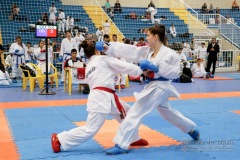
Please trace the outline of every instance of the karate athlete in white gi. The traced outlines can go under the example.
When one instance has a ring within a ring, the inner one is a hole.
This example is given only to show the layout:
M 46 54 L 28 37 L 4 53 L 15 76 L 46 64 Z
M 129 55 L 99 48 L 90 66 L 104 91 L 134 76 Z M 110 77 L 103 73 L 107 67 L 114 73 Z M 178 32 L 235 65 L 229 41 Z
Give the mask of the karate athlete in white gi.
M 59 14 L 58 19 L 59 23 L 58 26 L 58 31 L 61 32 L 61 31 L 64 32 L 65 30 L 65 14 L 62 9 L 59 9 Z
M 180 62 L 176 52 L 165 46 L 164 46 L 166 38 L 165 37 L 165 27 L 163 26 L 157 27 L 155 26 L 150 28 L 147 34 L 147 38 L 150 47 L 137 47 L 120 43 L 110 43 L 109 47 L 105 45 L 106 49 L 105 53 L 114 56 L 123 58 L 129 61 L 139 60 L 140 58 L 135 57 L 143 56 L 145 52 L 146 53 L 145 58 L 146 60 L 141 61 L 140 64 L 141 69 L 145 70 L 146 69 L 154 72 L 149 72 L 148 77 L 150 78 L 150 82 L 146 84 L 143 90 L 139 93 L 134 93 L 136 101 L 130 109 L 127 115 L 124 120 L 121 124 L 114 139 L 115 146 L 107 150 L 105 154 L 113 155 L 125 153 L 129 152 L 128 148 L 132 140 L 134 135 L 139 127 L 143 117 L 149 113 L 155 108 L 157 108 L 161 116 L 169 122 L 177 127 L 182 131 L 189 134 L 195 140 L 199 139 L 200 134 L 196 129 L 195 131 L 196 124 L 176 110 L 172 109 L 168 101 L 169 97 L 179 97 L 179 93 L 171 84 L 171 79 L 179 78 L 180 66 Z M 146 52 L 146 48 L 148 51 Z
M 207 55 L 207 48 L 205 47 L 205 43 L 204 42 L 200 44 L 202 45 L 196 50 L 198 58 L 200 58 L 203 63 Z
M 41 67 L 42 74 L 46 73 L 46 53 L 45 42 L 44 40 L 40 40 L 39 43 L 39 47 L 35 49 L 34 53 L 37 59 L 37 65 L 40 69 Z M 48 53 L 48 61 L 50 65 L 50 58 L 49 54 Z M 48 67 L 48 72 L 50 72 L 50 66 L 49 64 Z
M 55 15 L 57 12 L 57 10 L 54 3 L 53 2 L 51 7 L 49 7 L 49 12 L 50 14 L 49 19 L 49 23 L 51 23 L 55 25 L 56 21 L 56 16 Z
M 46 74 L 46 51 L 45 42 L 44 40 L 40 40 L 39 43 L 39 48 L 36 48 L 34 52 L 35 55 L 37 59 L 37 65 L 40 69 L 41 67 L 42 74 Z M 51 73 L 50 69 L 51 59 L 51 53 L 48 52 L 48 71 L 49 75 Z M 53 77 L 49 78 L 51 79 L 51 86 L 53 86 Z
M 22 43 L 22 40 L 20 36 L 16 36 L 16 42 L 11 45 L 9 51 L 9 53 L 13 55 L 12 60 L 12 75 L 13 79 L 12 81 L 13 83 L 17 83 L 16 77 L 17 79 L 18 75 L 20 77 L 22 74 L 20 68 L 19 70 L 19 65 L 23 63 L 25 63 L 25 57 L 26 57 L 28 53 L 27 52 L 26 46 Z
M 193 77 L 198 78 L 206 78 L 207 74 L 207 71 L 206 73 L 205 68 L 200 57 L 199 59 L 198 57 L 197 62 L 198 63 L 194 63 L 191 69 L 192 69 Z
M 61 82 L 62 84 L 64 80 L 64 64 L 67 59 L 71 58 L 71 50 L 73 49 L 77 49 L 78 51 L 78 48 L 76 40 L 73 37 L 72 39 L 71 33 L 68 29 L 66 32 L 66 38 L 63 39 L 61 43 L 60 56 L 59 54 L 60 58 L 59 59 L 63 60 L 62 67 Z M 79 52 L 77 53 L 77 57 L 80 57 Z
M 72 32 L 73 31 L 74 23 L 74 18 L 70 16 L 68 16 L 66 22 L 66 30 L 70 30 Z
M 10 78 L 9 74 L 5 69 L 4 65 L 0 63 L 0 85 L 9 85 L 13 82 L 12 81 Z
M 26 46 L 27 44 L 26 48 L 28 55 L 27 53 L 27 57 L 25 57 L 25 59 L 26 63 L 31 62 L 29 63 L 34 63 L 35 58 L 34 57 L 34 49 L 35 48 L 31 47 L 31 43 L 29 42 L 27 42 Z
M 110 24 L 107 19 L 104 24 L 103 22 L 103 26 L 104 28 L 105 34 L 109 34 L 110 28 Z
M 102 27 L 98 27 L 100 28 L 96 31 L 96 33 L 98 40 L 99 41 L 103 41 L 104 31 L 103 32 Z
M 153 7 L 150 6 L 146 11 L 147 13 L 148 11 L 151 15 L 151 21 L 153 25 L 155 22 L 154 16 L 157 14 L 157 9 Z
M 52 134 L 52 148 L 55 153 L 62 151 L 60 150 L 67 151 L 83 143 L 92 138 L 98 131 L 102 126 L 108 115 L 113 116 L 119 122 L 121 122 L 125 116 L 129 108 L 128 104 L 122 101 L 118 102 L 120 101 L 115 93 L 114 86 L 115 73 L 119 74 L 126 73 L 133 76 L 138 76 L 144 72 L 136 65 L 130 63 L 124 62 L 113 57 L 103 56 L 95 49 L 95 45 L 90 41 L 82 41 L 81 47 L 85 49 L 84 50 L 86 57 L 90 59 L 86 69 L 85 78 L 89 85 L 90 89 L 90 93 L 88 97 L 87 107 L 88 115 L 87 121 L 85 126 L 74 128 L 74 129 L 57 134 Z M 133 137 L 131 141 L 132 145 L 148 145 L 147 141 L 139 137 L 138 132 L 135 132 Z

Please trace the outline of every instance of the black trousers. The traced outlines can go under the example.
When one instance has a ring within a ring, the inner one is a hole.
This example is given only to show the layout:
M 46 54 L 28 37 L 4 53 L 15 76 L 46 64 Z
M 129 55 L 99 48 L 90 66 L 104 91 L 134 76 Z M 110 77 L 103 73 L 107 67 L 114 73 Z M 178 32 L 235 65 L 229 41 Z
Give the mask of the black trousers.
M 215 59 L 211 58 L 208 58 L 208 60 L 206 72 L 210 72 L 211 65 L 213 64 L 213 68 L 212 73 L 213 75 L 215 73 L 216 61 L 218 61 L 214 58 Z

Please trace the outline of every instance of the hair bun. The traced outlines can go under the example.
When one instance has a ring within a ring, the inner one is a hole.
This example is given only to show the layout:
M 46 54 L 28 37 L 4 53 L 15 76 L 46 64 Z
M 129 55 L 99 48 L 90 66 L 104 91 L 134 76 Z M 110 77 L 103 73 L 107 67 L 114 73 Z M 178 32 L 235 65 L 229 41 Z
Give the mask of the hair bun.
M 80 47 L 84 48 L 84 49 L 88 47 L 88 44 L 86 40 L 84 40 L 80 45 Z
M 158 26 L 164 30 L 165 33 L 165 26 L 163 25 Z

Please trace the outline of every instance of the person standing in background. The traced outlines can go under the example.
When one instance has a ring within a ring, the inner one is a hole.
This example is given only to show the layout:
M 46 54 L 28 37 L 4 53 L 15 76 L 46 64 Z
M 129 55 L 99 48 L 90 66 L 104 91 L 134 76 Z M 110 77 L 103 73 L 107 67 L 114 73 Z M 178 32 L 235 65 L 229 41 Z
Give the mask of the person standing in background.
M 12 54 L 13 54 L 12 61 L 13 61 L 12 64 L 13 64 L 12 69 L 12 75 L 13 79 L 12 81 L 13 83 L 17 83 L 17 77 L 20 77 L 22 74 L 21 70 L 19 69 L 19 65 L 25 63 L 25 60 L 27 53 L 28 55 L 27 50 L 25 44 L 22 43 L 22 40 L 20 36 L 16 36 L 16 42 L 12 44 L 9 50 L 9 53 Z
M 102 27 L 99 27 L 99 28 L 96 33 L 97 37 L 98 37 L 98 41 L 103 41 L 104 30 L 103 32 Z
M 65 14 L 62 9 L 59 9 L 59 14 L 58 19 L 59 23 L 58 26 L 58 31 L 61 32 L 61 31 L 64 32 L 65 30 Z
M 61 46 L 59 58 L 62 62 L 63 60 L 62 67 L 61 82 L 62 84 L 64 80 L 64 64 L 67 59 L 71 58 L 71 50 L 74 49 L 78 49 L 78 47 L 75 39 L 73 38 L 72 37 L 71 33 L 68 29 L 66 32 L 66 38 L 63 39 L 61 43 Z M 79 52 L 77 52 L 77 57 L 80 57 Z
M 56 18 L 55 14 L 57 13 L 57 10 L 54 3 L 53 2 L 51 7 L 49 7 L 49 12 L 50 14 L 49 19 L 49 23 L 54 24 L 55 26 L 56 22 Z
M 74 18 L 70 16 L 67 17 L 66 26 L 66 30 L 70 30 L 72 32 L 73 31 L 74 23 Z
M 216 63 L 218 59 L 219 51 L 220 53 L 220 48 L 218 44 L 216 42 L 216 38 L 212 38 L 212 43 L 208 45 L 207 51 L 208 55 L 208 59 L 206 73 L 207 71 L 207 77 L 214 78 Z M 212 75 L 210 72 L 211 65 L 213 65 Z
M 26 45 L 27 45 L 26 51 L 27 50 L 26 62 L 29 62 L 34 63 L 35 58 L 34 57 L 34 49 L 35 48 L 31 47 L 31 43 L 29 42 L 28 41 Z
M 103 22 L 103 26 L 104 28 L 105 34 L 109 34 L 110 28 L 110 24 L 107 19 L 104 24 Z
M 206 49 L 205 44 L 206 43 L 202 42 L 200 47 L 196 50 L 197 54 L 197 57 L 201 59 L 201 62 L 204 62 L 205 58 L 207 54 L 207 47 Z
M 154 17 L 157 13 L 157 9 L 155 7 L 149 6 L 149 8 L 145 11 L 149 13 L 150 13 L 151 17 L 151 21 L 153 25 L 155 21 Z

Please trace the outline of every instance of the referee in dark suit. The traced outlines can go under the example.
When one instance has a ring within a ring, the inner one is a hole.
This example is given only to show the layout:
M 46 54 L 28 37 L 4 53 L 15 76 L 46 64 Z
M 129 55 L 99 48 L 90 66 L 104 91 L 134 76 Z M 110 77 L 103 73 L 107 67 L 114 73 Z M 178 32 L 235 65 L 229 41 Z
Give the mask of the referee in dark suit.
M 212 78 L 214 78 L 215 69 L 217 60 L 218 59 L 218 55 L 220 50 L 219 46 L 216 42 L 216 38 L 212 38 L 212 43 L 208 45 L 207 51 L 208 55 L 208 60 L 206 72 L 207 72 L 209 77 Z M 213 68 L 211 76 L 210 74 L 210 70 L 212 63 L 213 64 Z

